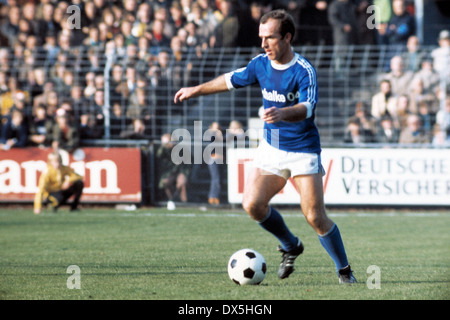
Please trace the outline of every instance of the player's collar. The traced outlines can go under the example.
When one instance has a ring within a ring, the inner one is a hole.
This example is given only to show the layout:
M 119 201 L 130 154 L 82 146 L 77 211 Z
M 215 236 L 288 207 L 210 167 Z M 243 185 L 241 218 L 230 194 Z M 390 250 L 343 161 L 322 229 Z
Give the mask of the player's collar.
M 298 54 L 294 52 L 293 52 L 294 54 L 293 59 L 289 62 L 285 64 L 278 64 L 273 61 L 271 61 L 271 65 L 274 69 L 279 70 L 285 70 L 289 68 L 290 67 L 295 64 L 298 58 Z

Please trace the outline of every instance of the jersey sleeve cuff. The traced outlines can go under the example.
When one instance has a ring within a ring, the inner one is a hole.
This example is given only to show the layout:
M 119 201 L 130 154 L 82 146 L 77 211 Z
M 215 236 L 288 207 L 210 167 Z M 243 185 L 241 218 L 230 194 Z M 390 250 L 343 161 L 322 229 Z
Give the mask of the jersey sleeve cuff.
M 235 89 L 235 88 L 232 83 L 231 80 L 231 78 L 233 74 L 233 72 L 229 72 L 224 75 L 225 77 L 226 84 L 229 91 L 231 91 Z
M 307 110 L 306 119 L 310 118 L 312 116 L 313 112 L 313 105 L 309 102 L 301 102 L 301 104 L 305 105 L 305 106 Z

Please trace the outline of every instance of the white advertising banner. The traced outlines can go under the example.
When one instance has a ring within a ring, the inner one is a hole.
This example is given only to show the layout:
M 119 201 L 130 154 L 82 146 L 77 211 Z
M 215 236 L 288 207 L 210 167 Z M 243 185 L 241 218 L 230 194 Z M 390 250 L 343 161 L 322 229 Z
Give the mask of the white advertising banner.
M 327 174 L 323 177 L 325 204 L 388 205 L 437 205 L 450 206 L 450 149 L 344 149 L 324 148 L 321 155 L 322 164 Z M 229 149 L 227 154 L 228 174 L 228 199 L 230 203 L 241 203 L 246 178 L 251 167 L 255 149 Z M 287 183 L 284 189 L 272 199 L 272 203 L 285 204 L 299 204 L 300 198 L 292 178 Z

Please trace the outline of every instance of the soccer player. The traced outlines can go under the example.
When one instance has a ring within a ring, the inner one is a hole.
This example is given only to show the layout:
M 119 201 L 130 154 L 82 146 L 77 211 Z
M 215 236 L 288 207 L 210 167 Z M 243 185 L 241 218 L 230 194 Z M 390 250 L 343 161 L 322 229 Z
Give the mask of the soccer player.
M 264 111 L 261 117 L 264 122 L 264 138 L 258 147 L 254 165 L 247 179 L 243 199 L 243 207 L 249 215 L 281 242 L 279 249 L 283 255 L 278 274 L 281 279 L 287 278 L 294 270 L 294 260 L 303 252 L 304 246 L 300 239 L 291 233 L 279 212 L 268 203 L 282 189 L 288 180 L 292 176 L 301 197 L 301 209 L 307 221 L 317 233 L 320 242 L 335 263 L 340 283 L 351 283 L 356 282 L 349 264 L 338 227 L 327 215 L 324 206 L 322 177 L 325 173 L 321 164 L 321 150 L 319 133 L 314 121 L 314 113 L 318 97 L 316 71 L 306 59 L 293 51 L 291 44 L 295 34 L 295 27 L 292 17 L 282 10 L 275 10 L 264 15 L 260 20 L 259 35 L 264 53 L 253 58 L 246 67 L 222 75 L 210 81 L 191 87 L 182 88 L 175 94 L 174 102 L 182 101 L 199 96 L 228 91 L 257 83 L 261 86 L 263 99 Z
M 69 198 L 73 196 L 74 198 L 70 206 L 70 211 L 75 211 L 77 210 L 84 186 L 83 177 L 75 173 L 73 169 L 62 164 L 62 159 L 60 155 L 57 151 L 54 151 L 48 155 L 47 170 L 41 174 L 38 185 L 38 190 L 35 195 L 34 204 L 34 214 L 41 214 L 42 202 L 46 203 L 56 212 L 60 206 L 66 203 Z

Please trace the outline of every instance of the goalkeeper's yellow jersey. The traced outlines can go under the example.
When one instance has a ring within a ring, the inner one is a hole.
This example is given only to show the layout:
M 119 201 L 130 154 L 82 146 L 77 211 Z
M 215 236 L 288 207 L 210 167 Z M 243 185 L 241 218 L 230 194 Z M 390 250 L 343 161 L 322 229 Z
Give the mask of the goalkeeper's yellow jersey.
M 47 170 L 41 174 L 38 185 L 38 189 L 35 195 L 34 204 L 34 208 L 40 210 L 42 206 L 42 199 L 47 198 L 50 192 L 55 192 L 60 191 L 63 183 L 67 178 L 71 183 L 84 178 L 76 173 L 75 173 L 73 169 L 67 166 L 62 166 L 58 169 L 55 169 L 52 165 L 47 165 Z

